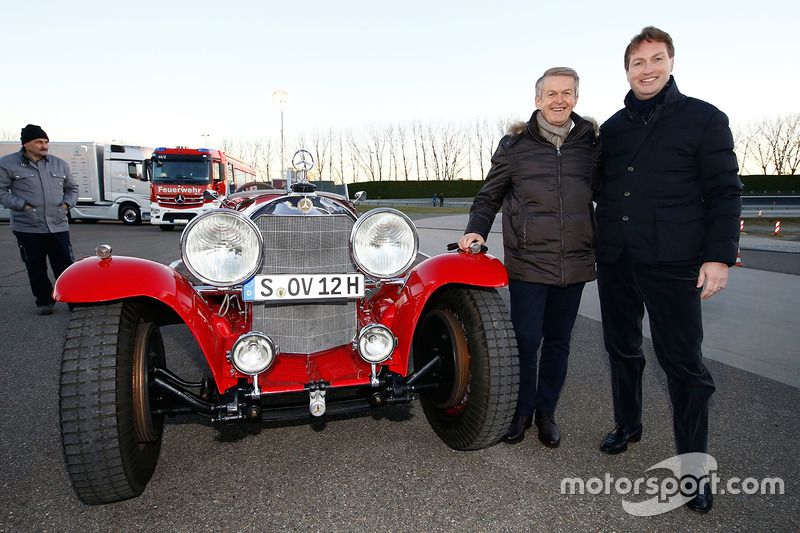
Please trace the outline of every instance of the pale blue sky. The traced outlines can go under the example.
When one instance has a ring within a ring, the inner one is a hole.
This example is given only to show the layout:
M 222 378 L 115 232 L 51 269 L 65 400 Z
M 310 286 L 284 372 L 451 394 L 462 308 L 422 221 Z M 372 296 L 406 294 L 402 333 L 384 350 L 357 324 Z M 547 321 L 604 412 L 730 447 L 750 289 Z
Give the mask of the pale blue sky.
M 453 121 L 505 117 L 526 119 L 534 108 L 533 85 L 546 67 L 571 66 L 582 76 L 577 112 L 603 121 L 619 108 L 627 88 L 622 52 L 632 36 L 651 23 L 671 33 L 676 45 L 675 76 L 682 92 L 710 101 L 728 114 L 734 125 L 799 110 L 800 72 L 798 68 L 800 6 L 781 0 L 709 2 L 699 1 L 635 2 L 437 1 L 370 2 L 364 1 L 152 1 L 130 2 L 42 0 L 34 3 L 16 2 L 5 4 L 0 42 L 5 51 L 0 89 L 0 131 L 16 134 L 25 123 L 39 123 L 54 141 L 118 141 L 149 146 L 176 145 L 202 146 L 208 133 L 210 146 L 225 138 L 275 137 L 280 131 L 280 109 L 272 100 L 272 91 L 283 88 L 290 94 L 285 113 L 287 138 L 300 130 L 333 127 L 339 129 L 415 119 Z

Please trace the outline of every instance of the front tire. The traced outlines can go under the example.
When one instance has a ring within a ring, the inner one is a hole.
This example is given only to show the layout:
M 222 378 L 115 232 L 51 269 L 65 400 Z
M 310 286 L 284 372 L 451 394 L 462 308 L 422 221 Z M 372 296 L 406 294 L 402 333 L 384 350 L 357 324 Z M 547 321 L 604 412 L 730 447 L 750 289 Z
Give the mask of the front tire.
M 421 391 L 420 398 L 423 410 L 432 428 L 445 444 L 456 450 L 473 450 L 488 447 L 498 442 L 507 429 L 516 408 L 519 376 L 517 344 L 510 318 L 503 301 L 496 289 L 454 287 L 441 290 L 429 300 L 416 328 L 413 343 L 413 364 L 417 370 L 437 356 L 441 358 L 433 373 L 424 382 L 429 386 Z
M 126 225 L 138 225 L 142 223 L 141 215 L 140 211 L 138 207 L 133 205 L 124 205 L 120 210 L 119 215 L 119 219 Z
M 130 301 L 111 305 L 76 308 L 72 313 L 62 354 L 59 410 L 63 451 L 70 479 L 77 496 L 86 504 L 100 504 L 120 501 L 140 495 L 153 474 L 160 453 L 163 417 L 153 414 L 150 391 L 154 367 L 165 365 L 164 346 L 158 326 L 144 317 L 140 306 Z

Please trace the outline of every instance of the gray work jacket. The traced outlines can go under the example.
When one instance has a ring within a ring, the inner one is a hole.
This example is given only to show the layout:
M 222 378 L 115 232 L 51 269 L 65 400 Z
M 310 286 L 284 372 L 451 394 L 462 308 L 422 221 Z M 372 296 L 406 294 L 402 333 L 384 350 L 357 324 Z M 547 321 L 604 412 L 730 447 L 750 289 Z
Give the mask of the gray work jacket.
M 70 172 L 69 165 L 62 159 L 49 155 L 35 163 L 21 151 L 0 158 L 0 203 L 11 211 L 11 230 L 24 233 L 52 233 L 68 231 L 68 210 L 77 203 L 79 187 Z M 28 204 L 32 209 L 25 209 Z

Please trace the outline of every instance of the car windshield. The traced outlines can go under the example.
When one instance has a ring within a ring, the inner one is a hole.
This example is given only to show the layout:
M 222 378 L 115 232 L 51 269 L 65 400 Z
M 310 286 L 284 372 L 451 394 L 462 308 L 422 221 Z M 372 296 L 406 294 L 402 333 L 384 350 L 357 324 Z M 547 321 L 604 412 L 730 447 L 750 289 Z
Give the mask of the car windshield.
M 168 160 L 157 160 L 154 165 L 153 172 L 153 183 L 180 183 L 203 184 L 209 183 L 210 167 L 210 163 L 206 161 Z

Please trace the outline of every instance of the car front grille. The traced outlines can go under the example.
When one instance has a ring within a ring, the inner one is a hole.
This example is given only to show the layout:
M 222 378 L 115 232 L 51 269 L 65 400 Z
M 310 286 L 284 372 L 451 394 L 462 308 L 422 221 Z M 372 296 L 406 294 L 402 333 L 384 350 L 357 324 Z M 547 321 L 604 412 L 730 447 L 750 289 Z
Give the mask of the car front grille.
M 254 220 L 264 239 L 264 257 L 259 274 L 315 274 L 356 272 L 356 267 L 351 258 L 349 240 L 354 220 L 345 215 L 315 216 L 286 216 L 264 215 Z M 336 300 L 328 302 L 301 302 L 289 305 L 279 302 L 257 302 L 253 308 L 253 329 L 267 334 L 277 343 L 281 352 L 288 353 L 309 354 L 350 343 L 355 338 L 357 321 L 356 300 Z

